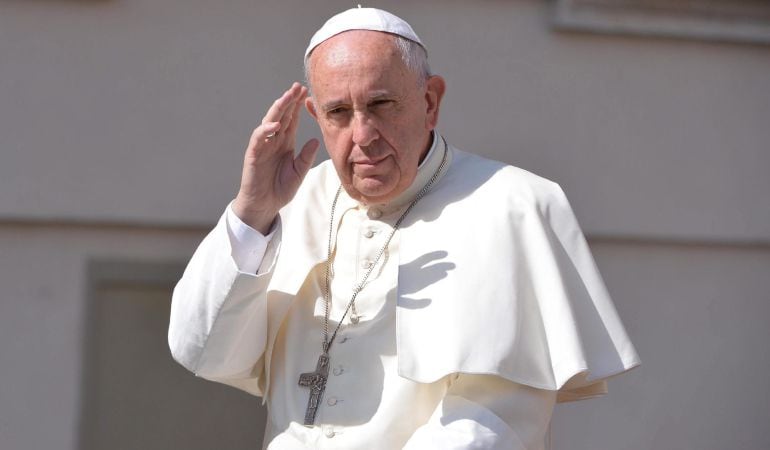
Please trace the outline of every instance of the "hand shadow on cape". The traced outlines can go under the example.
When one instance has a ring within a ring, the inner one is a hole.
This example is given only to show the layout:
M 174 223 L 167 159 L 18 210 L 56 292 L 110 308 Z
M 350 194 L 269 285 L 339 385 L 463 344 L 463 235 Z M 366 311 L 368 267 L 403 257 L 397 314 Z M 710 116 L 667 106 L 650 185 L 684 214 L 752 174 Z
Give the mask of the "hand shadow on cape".
M 453 155 L 453 163 L 443 176 L 420 201 L 402 224 L 403 233 L 408 235 L 410 226 L 420 222 L 433 222 L 439 219 L 447 206 L 461 201 L 471 195 L 507 166 L 503 163 L 455 151 Z M 449 260 L 449 253 L 437 244 L 434 250 L 425 252 L 411 261 L 399 264 L 398 306 L 407 309 L 420 309 L 429 306 L 433 301 L 429 298 L 410 298 L 409 295 L 414 294 L 447 277 L 450 270 L 456 269 L 456 263 Z M 472 236 L 458 236 L 457 239 L 467 239 L 467 245 L 473 245 Z
M 447 277 L 449 272 L 455 268 L 456 264 L 452 262 L 439 262 L 448 256 L 448 252 L 442 250 L 438 250 L 424 254 L 412 261 L 399 265 L 399 274 L 409 274 L 408 278 L 399 275 L 398 298 L 398 306 L 407 309 L 418 309 L 427 307 L 433 301 L 429 298 L 410 298 L 409 295 L 418 292 L 427 287 Z

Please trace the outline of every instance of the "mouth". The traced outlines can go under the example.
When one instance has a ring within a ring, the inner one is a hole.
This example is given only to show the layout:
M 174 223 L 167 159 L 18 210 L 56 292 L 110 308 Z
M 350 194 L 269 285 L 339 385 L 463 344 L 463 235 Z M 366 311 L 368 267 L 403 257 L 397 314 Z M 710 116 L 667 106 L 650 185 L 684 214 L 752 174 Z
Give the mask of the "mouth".
M 364 168 L 369 167 L 375 167 L 383 162 L 388 159 L 389 155 L 379 158 L 368 158 L 352 161 L 352 165 Z
M 377 158 L 368 158 L 366 157 L 362 158 L 352 161 L 353 164 L 364 164 L 373 165 L 378 163 L 388 158 L 389 155 L 384 155 L 384 156 Z

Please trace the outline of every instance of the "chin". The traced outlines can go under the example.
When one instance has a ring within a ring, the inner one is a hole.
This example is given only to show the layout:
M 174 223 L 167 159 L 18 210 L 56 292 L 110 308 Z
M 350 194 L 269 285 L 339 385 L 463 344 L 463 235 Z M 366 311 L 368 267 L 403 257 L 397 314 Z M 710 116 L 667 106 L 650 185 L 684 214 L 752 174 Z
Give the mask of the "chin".
M 396 188 L 398 184 L 394 182 L 388 183 L 383 183 L 382 181 L 375 179 L 365 179 L 351 184 L 352 190 L 351 196 L 366 203 L 383 203 L 388 201 L 397 196 Z

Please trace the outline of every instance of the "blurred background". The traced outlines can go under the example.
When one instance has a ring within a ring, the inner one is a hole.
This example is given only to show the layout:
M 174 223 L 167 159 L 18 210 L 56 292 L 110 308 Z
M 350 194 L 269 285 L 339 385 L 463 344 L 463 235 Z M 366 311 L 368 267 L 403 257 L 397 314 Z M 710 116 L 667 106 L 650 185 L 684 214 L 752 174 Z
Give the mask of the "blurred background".
M 258 398 L 195 378 L 170 359 L 165 338 L 171 290 L 193 250 L 236 193 L 245 143 L 271 101 L 302 74 L 301 59 L 309 37 L 329 16 L 355 5 L 348 1 L 54 0 L 0 0 L 0 450 L 141 449 L 259 449 L 265 415 Z M 557 406 L 550 437 L 553 450 L 676 449 L 770 449 L 770 391 L 767 386 L 770 356 L 770 3 L 765 0 L 427 0 L 416 2 L 383 0 L 372 4 L 406 17 L 427 45 L 433 69 L 448 82 L 439 129 L 454 146 L 519 166 L 559 182 L 569 196 L 630 335 L 643 359 L 643 366 L 610 382 L 608 397 Z M 320 135 L 306 114 L 298 140 Z

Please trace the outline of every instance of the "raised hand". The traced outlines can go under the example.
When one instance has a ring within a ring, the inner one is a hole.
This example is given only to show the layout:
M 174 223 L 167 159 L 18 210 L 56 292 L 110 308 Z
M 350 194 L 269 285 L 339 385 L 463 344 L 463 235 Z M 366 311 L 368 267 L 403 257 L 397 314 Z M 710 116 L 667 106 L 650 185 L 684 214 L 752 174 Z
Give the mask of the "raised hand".
M 319 145 L 318 139 L 310 139 L 295 158 L 294 153 L 296 134 L 301 109 L 308 92 L 307 88 L 295 82 L 284 94 L 273 103 L 259 125 L 253 132 L 246 150 L 240 188 L 233 205 L 233 210 L 242 221 L 264 234 L 268 232 L 279 210 L 293 198 L 301 182 L 314 161 Z

